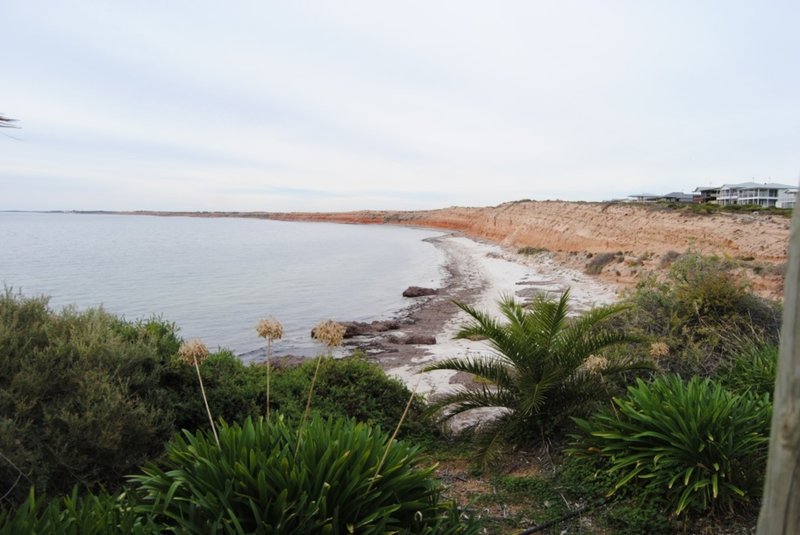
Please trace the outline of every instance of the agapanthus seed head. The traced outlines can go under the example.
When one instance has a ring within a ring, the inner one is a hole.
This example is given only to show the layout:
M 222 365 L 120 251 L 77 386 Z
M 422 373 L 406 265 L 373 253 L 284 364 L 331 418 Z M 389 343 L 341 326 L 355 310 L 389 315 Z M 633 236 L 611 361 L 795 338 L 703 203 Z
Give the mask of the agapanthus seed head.
M 324 344 L 330 348 L 336 347 L 341 345 L 343 340 L 346 329 L 345 326 L 332 320 L 326 320 L 316 325 L 312 330 L 312 337 L 316 340 Z
M 276 319 L 270 318 L 260 320 L 256 328 L 258 335 L 263 338 L 272 341 L 280 340 L 283 335 L 283 328 L 281 323 Z
M 652 358 L 658 358 L 665 357 L 669 355 L 669 346 L 664 342 L 655 342 L 651 344 L 649 353 Z
M 190 341 L 182 343 L 179 348 L 178 353 L 180 360 L 187 364 L 194 365 L 195 361 L 196 361 L 198 365 L 209 356 L 209 351 L 206 345 L 199 340 L 190 340 Z

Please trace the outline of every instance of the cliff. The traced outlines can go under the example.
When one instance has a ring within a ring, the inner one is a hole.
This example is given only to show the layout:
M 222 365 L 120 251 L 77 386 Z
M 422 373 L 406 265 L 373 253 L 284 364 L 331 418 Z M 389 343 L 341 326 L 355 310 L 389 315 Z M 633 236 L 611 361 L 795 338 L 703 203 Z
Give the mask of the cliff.
M 597 203 L 546 201 L 521 201 L 507 203 L 494 207 L 455 207 L 425 211 L 364 211 L 333 213 L 262 213 L 259 217 L 290 221 L 317 221 L 366 224 L 396 224 L 459 231 L 470 237 L 488 240 L 515 248 L 530 247 L 548 249 L 561 261 L 583 269 L 589 260 L 600 253 L 619 253 L 609 265 L 601 267 L 599 277 L 624 284 L 633 283 L 643 273 L 664 268 L 669 257 L 689 249 L 730 258 L 740 264 L 740 271 L 753 281 L 754 289 L 771 297 L 779 297 L 782 290 L 782 268 L 787 259 L 789 219 L 781 216 L 721 213 L 701 215 L 656 205 L 639 205 L 624 203 Z

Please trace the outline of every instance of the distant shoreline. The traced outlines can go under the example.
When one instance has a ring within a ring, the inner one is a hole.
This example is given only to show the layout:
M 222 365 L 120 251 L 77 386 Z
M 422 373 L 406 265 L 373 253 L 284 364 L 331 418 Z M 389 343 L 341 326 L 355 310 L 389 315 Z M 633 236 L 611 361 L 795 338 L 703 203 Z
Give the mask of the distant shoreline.
M 781 299 L 783 290 L 782 267 L 788 260 L 789 220 L 779 216 L 744 213 L 716 213 L 704 215 L 674 210 L 661 206 L 614 202 L 582 202 L 521 200 L 490 207 L 453 207 L 429 210 L 407 211 L 364 210 L 345 212 L 251 212 L 229 211 L 205 212 L 170 211 L 70 211 L 79 214 L 142 215 L 168 217 L 240 218 L 286 221 L 361 224 L 386 224 L 461 233 L 468 237 L 502 245 L 513 249 L 544 250 L 550 252 L 558 262 L 582 272 L 595 256 L 615 254 L 615 261 L 598 269 L 594 275 L 605 282 L 633 286 L 644 273 L 663 270 L 669 258 L 689 250 L 741 260 L 755 291 L 766 298 Z

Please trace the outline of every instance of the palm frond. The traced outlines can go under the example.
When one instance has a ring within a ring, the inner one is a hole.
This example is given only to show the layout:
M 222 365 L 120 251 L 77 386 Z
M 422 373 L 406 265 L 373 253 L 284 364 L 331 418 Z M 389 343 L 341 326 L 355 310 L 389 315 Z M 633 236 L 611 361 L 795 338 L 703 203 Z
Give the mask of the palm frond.
M 569 309 L 568 305 L 569 295 L 569 288 L 563 292 L 558 301 L 554 301 L 543 296 L 538 297 L 533 303 L 530 315 L 530 328 L 537 334 L 540 339 L 540 346 L 547 349 L 545 355 L 549 353 L 560 333 L 566 326 Z
M 500 324 L 497 319 L 490 315 L 480 311 L 469 305 L 455 301 L 453 302 L 471 317 L 472 321 L 459 330 L 453 338 L 458 339 L 468 339 L 473 340 L 477 338 L 484 339 L 485 343 L 498 353 L 515 362 L 520 359 L 522 354 L 519 344 L 519 338 L 511 330 L 507 324 Z
M 507 360 L 499 356 L 485 356 L 483 357 L 451 358 L 430 365 L 423 368 L 420 372 L 427 372 L 437 370 L 448 370 L 468 373 L 478 378 L 485 380 L 502 387 L 511 387 L 514 383 L 514 373 Z
M 452 302 L 469 315 L 473 320 L 464 326 L 454 335 L 454 339 L 472 339 L 476 337 L 480 337 L 490 339 L 502 339 L 505 333 L 503 328 L 494 317 L 482 312 L 467 304 L 456 301 Z
M 509 431 L 512 415 L 502 415 L 484 424 L 478 428 L 475 443 L 476 447 L 474 459 L 475 463 L 481 467 L 485 467 L 496 461 L 503 448 L 507 441 L 507 435 Z
M 441 419 L 447 420 L 458 414 L 471 410 L 481 408 L 497 408 L 514 410 L 517 400 L 505 390 L 491 390 L 485 387 L 472 389 L 463 387 L 455 392 L 448 394 L 437 400 L 430 402 L 426 410 L 427 413 L 432 414 L 442 412 Z

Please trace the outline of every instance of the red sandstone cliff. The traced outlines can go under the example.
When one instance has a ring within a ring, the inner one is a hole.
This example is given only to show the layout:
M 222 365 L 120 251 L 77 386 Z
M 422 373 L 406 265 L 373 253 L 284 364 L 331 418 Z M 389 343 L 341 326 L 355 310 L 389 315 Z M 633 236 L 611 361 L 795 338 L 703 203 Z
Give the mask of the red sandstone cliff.
M 611 204 L 551 201 L 521 201 L 506 203 L 495 207 L 469 208 L 456 207 L 426 211 L 365 211 L 334 213 L 269 213 L 260 215 L 267 218 L 291 221 L 319 221 L 367 224 L 398 224 L 460 231 L 470 237 L 481 238 L 514 247 L 535 247 L 548 249 L 564 262 L 582 268 L 589 256 L 604 252 L 622 252 L 616 263 L 603 270 L 601 277 L 623 283 L 631 283 L 644 271 L 658 269 L 661 257 L 668 251 L 683 252 L 690 248 L 705 253 L 729 257 L 743 262 L 743 270 L 754 282 L 755 289 L 772 297 L 779 297 L 783 285 L 780 265 L 787 261 L 789 219 L 779 216 L 723 213 L 712 215 L 698 215 L 657 206 L 616 203 Z

